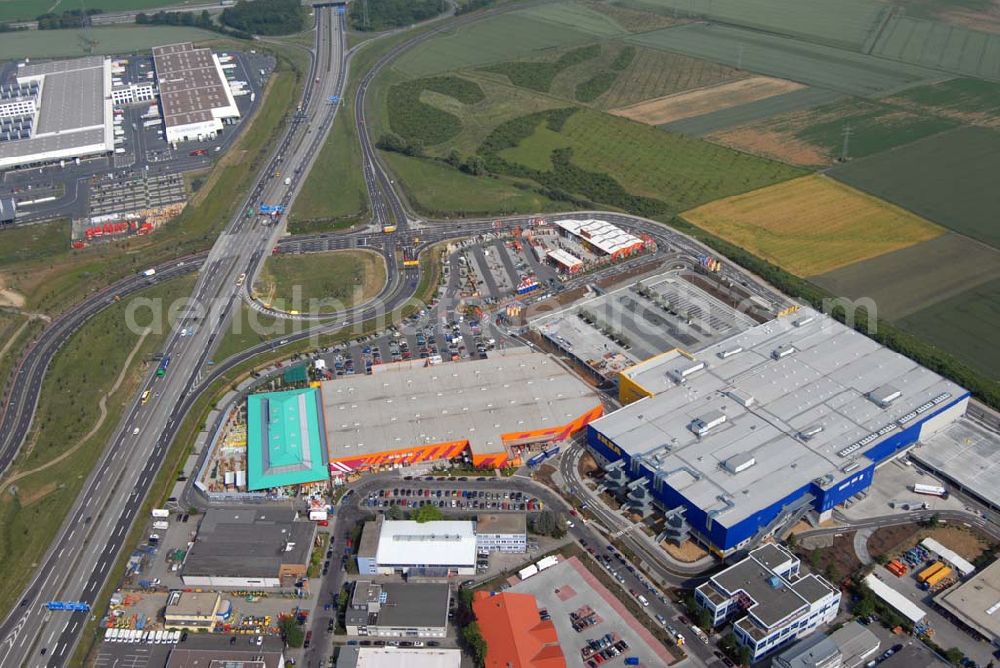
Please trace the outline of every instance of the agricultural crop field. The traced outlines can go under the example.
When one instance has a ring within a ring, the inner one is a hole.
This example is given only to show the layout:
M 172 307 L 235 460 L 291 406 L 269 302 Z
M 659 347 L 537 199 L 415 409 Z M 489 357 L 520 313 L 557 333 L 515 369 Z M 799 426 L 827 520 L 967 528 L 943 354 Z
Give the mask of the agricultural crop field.
M 790 181 L 708 204 L 682 214 L 687 221 L 786 269 L 799 276 L 811 276 L 940 236 L 944 230 L 907 212 L 823 177 L 814 175 Z
M 1000 83 L 971 78 L 960 78 L 909 89 L 885 100 L 892 103 L 909 108 L 914 107 L 928 112 L 947 117 L 965 124 L 992 127 L 1000 127 Z
M 364 250 L 348 250 L 319 253 L 309 253 L 293 255 L 281 254 L 268 257 L 253 290 L 258 298 L 285 311 L 296 310 L 305 313 L 310 312 L 310 303 L 325 304 L 315 310 L 322 312 L 329 312 L 364 303 L 377 295 L 386 283 L 386 270 L 383 258 L 376 252 Z
M 92 54 L 96 55 L 119 54 L 146 51 L 155 46 L 177 42 L 199 42 L 218 38 L 219 34 L 195 28 L 171 26 L 132 26 L 91 27 L 87 35 L 80 29 L 29 31 L 3 33 L 0 39 L 0 61 L 28 58 L 51 58 L 78 57 Z M 97 43 L 89 51 L 87 38 Z M 5 5 L 0 1 L 0 8 Z
M 896 15 L 888 23 L 876 42 L 872 54 L 965 75 L 1000 80 L 1000 36 L 943 23 Z
M 1000 350 L 996 345 L 996 334 L 1000 329 L 1000 280 L 994 280 L 966 291 L 955 297 L 935 304 L 902 320 L 898 324 L 903 328 L 935 344 L 995 380 L 1000 379 Z
M 873 37 L 887 6 L 875 0 L 839 0 L 833 3 L 826 0 L 625 0 L 624 6 L 653 10 L 672 15 L 713 18 L 725 23 L 797 37 L 810 41 L 824 42 L 852 49 L 859 49 Z
M 907 86 L 939 78 L 938 72 L 906 63 L 891 61 L 818 44 L 722 25 L 689 24 L 626 37 L 629 43 L 676 52 L 780 78 L 787 79 L 859 96 L 876 97 Z
M 1000 228 L 995 217 L 1000 209 L 1000 188 L 996 188 L 1000 165 L 1000 132 L 981 128 L 959 128 L 884 153 L 836 167 L 829 173 L 836 179 L 894 203 L 953 230 L 1000 248 Z
M 650 125 L 661 125 L 725 109 L 736 107 L 801 89 L 802 85 L 790 81 L 759 76 L 747 78 L 646 101 L 618 109 L 613 112 L 617 115 Z
M 812 108 L 834 102 L 845 97 L 842 93 L 820 88 L 807 87 L 801 89 L 725 109 L 721 109 L 663 125 L 663 129 L 696 137 L 708 136 L 738 126 L 749 124 L 783 114 Z M 757 153 L 777 157 L 785 161 L 784 156 L 777 152 L 759 151 L 753 150 Z M 790 160 L 794 164 L 819 164 L 811 162 L 801 162 Z M 738 142 L 733 144 L 741 148 Z
M 793 164 L 826 165 L 841 157 L 844 146 L 844 132 L 849 129 L 848 157 L 855 159 L 882 152 L 956 127 L 957 121 L 880 102 L 869 101 L 855 98 L 809 110 L 776 115 L 765 120 L 712 134 L 712 139 L 728 145 L 784 160 Z
M 621 118 L 585 109 L 571 115 L 558 133 L 537 131 L 512 149 L 513 162 L 534 169 L 550 160 L 554 146 L 572 149 L 571 164 L 593 173 L 604 174 L 621 184 L 630 194 L 660 201 L 665 205 L 664 212 L 678 212 L 719 198 L 752 190 L 800 175 L 799 171 L 785 165 L 740 153 L 702 141 L 668 133 Z
M 643 32 L 671 26 L 677 24 L 678 20 L 660 13 L 641 9 L 634 9 L 625 7 L 621 4 L 614 4 L 600 0 L 584 0 L 583 4 L 587 7 L 609 17 L 628 32 Z
M 852 299 L 871 298 L 877 306 L 879 317 L 895 322 L 941 301 L 947 300 L 981 284 L 1000 279 L 1000 251 L 967 237 L 950 232 L 933 239 L 873 258 L 851 264 L 817 276 L 811 276 L 810 280 L 837 296 L 845 296 Z
M 624 29 L 602 14 L 573 3 L 561 3 L 506 13 L 464 27 L 432 39 L 416 47 L 394 65 L 395 69 L 409 76 L 422 76 L 467 67 L 474 67 L 514 60 L 540 50 L 583 44 L 625 33 Z
M 597 99 L 597 105 L 604 109 L 613 109 L 680 92 L 744 78 L 746 74 L 734 68 L 708 61 L 657 49 L 635 47 L 635 56 L 627 68 L 618 75 L 606 94 Z

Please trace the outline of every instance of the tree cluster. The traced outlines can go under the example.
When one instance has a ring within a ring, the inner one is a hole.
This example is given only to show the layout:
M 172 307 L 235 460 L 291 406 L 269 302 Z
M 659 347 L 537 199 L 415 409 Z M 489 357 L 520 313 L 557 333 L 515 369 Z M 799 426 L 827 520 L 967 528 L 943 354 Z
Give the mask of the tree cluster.
M 38 29 L 43 30 L 75 28 L 82 27 L 88 23 L 90 16 L 102 13 L 103 10 L 97 9 L 91 9 L 84 11 L 75 9 L 64 11 L 58 14 L 54 13 L 47 13 L 37 17 Z
M 407 141 L 397 134 L 392 132 L 388 132 L 381 135 L 376 143 L 376 147 L 382 150 L 394 152 L 413 157 L 419 157 L 423 155 L 423 144 L 419 140 L 411 141 Z
M 298 0 L 240 0 L 237 4 L 224 9 L 221 15 L 221 20 L 224 25 L 246 33 L 258 35 L 284 35 L 302 31 L 304 24 L 304 15 L 302 6 Z
M 594 44 L 573 49 L 563 54 L 555 61 L 514 61 L 482 68 L 486 71 L 504 75 L 515 85 L 521 87 L 542 92 L 548 92 L 555 77 L 562 71 L 574 65 L 590 60 L 599 56 L 601 51 L 600 45 Z
M 455 13 L 457 15 L 461 15 L 469 13 L 495 5 L 495 0 L 470 0 L 456 8 Z
M 194 27 L 219 33 L 239 39 L 252 39 L 252 34 L 241 31 L 230 29 L 220 25 L 214 21 L 211 15 L 206 9 L 200 13 L 190 12 L 173 12 L 161 11 L 150 14 L 139 12 L 135 18 L 135 23 L 139 25 L 162 25 Z
M 477 667 L 481 667 L 485 665 L 485 660 L 487 649 L 487 644 L 481 633 L 478 622 L 473 621 L 465 626 L 462 630 L 462 639 L 466 647 L 472 655 Z
M 289 617 L 280 621 L 280 628 L 282 636 L 286 644 L 290 647 L 297 648 L 302 647 L 304 640 L 304 633 L 301 626 L 295 621 L 294 617 Z
M 361 31 L 378 31 L 405 26 L 432 18 L 445 11 L 447 4 L 444 0 L 367 0 L 367 17 L 365 10 L 365 3 L 357 2 L 350 3 L 349 16 L 349 21 L 353 29 Z
M 530 523 L 531 532 L 537 535 L 548 536 L 559 539 L 566 535 L 566 527 L 564 518 L 560 515 L 550 510 L 543 510 L 532 517 Z
M 443 76 L 408 81 L 392 86 L 389 91 L 387 101 L 390 125 L 393 131 L 409 142 L 419 141 L 426 145 L 434 145 L 444 142 L 461 132 L 461 120 L 455 115 L 422 102 L 419 98 L 423 90 L 430 90 L 451 97 L 464 104 L 473 104 L 486 98 L 479 85 L 469 80 L 451 76 Z

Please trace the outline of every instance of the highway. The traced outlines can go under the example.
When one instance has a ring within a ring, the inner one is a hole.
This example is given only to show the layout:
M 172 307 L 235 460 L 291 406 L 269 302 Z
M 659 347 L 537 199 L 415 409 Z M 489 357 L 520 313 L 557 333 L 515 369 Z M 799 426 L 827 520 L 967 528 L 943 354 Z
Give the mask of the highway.
M 135 397 L 98 465 L 94 468 L 67 519 L 17 606 L 0 627 L 0 665 L 62 666 L 72 655 L 89 614 L 48 611 L 45 604 L 51 600 L 94 602 L 117 558 L 177 427 L 183 419 L 191 388 L 197 384 L 203 368 L 238 300 L 239 278 L 274 246 L 281 227 L 262 225 L 257 216 L 245 217 L 245 209 L 265 203 L 290 205 L 327 134 L 338 106 L 327 99 L 342 92 L 345 80 L 343 20 L 330 9 L 317 10 L 316 51 L 301 110 L 275 148 L 271 161 L 203 262 L 190 309 L 183 316 L 185 323 L 197 324 L 192 335 L 182 338 L 175 327 L 162 353 L 171 360 L 165 376 L 159 379 L 152 371 L 145 384 L 155 391 L 155 398 L 144 405 Z M 12 403 L 7 412 L 18 421 L 3 420 L 12 435 L 3 456 L 12 458 L 23 432 L 16 423 L 30 419 L 38 391 L 25 392 L 35 400 Z M 24 374 L 45 361 L 32 353 L 22 367 Z M 291 181 L 287 186 L 279 173 L 288 168 Z M 111 287 L 101 296 L 114 299 Z

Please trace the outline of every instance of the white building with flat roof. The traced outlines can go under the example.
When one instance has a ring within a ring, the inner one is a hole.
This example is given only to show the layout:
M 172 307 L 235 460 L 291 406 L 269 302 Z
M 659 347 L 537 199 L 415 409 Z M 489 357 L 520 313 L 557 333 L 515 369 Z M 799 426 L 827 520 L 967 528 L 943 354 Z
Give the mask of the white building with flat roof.
M 239 118 L 240 113 L 217 55 L 207 48 L 195 48 L 190 42 L 154 47 L 152 51 L 167 142 L 179 142 L 197 140 L 213 137 L 223 130 L 223 120 Z
M 380 516 L 376 521 L 365 524 L 364 535 L 371 531 L 377 532 L 377 544 L 374 550 L 374 559 L 369 558 L 362 564 L 362 552 L 359 548 L 359 571 L 362 575 L 369 574 L 387 575 L 398 574 L 410 574 L 434 576 L 473 575 L 476 571 L 477 545 L 474 521 L 441 521 L 419 522 L 407 520 L 387 520 Z M 367 541 L 363 534 L 362 545 Z
M 18 66 L 15 85 L 0 86 L 0 170 L 105 154 L 114 151 L 113 112 L 111 62 L 108 58 L 93 56 L 73 60 L 53 61 L 36 64 L 23 63 Z

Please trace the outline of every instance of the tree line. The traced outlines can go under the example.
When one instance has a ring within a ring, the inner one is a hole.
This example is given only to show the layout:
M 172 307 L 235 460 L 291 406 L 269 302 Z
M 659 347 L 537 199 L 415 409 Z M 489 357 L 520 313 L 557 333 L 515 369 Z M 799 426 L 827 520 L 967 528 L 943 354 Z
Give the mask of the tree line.
M 224 9 L 221 15 L 221 23 L 236 30 L 255 35 L 283 35 L 300 32 L 304 27 L 304 9 L 298 0 L 240 0 L 237 4 Z
M 220 25 L 214 21 L 211 15 L 206 9 L 200 13 L 188 12 L 174 12 L 160 11 L 152 14 L 138 13 L 135 19 L 136 25 L 161 25 L 194 27 L 219 33 L 239 39 L 253 39 L 251 34 L 238 30 L 230 29 Z
M 349 21 L 352 28 L 361 31 L 380 31 L 392 28 L 405 26 L 432 18 L 444 12 L 447 6 L 445 0 L 368 0 L 368 3 L 354 2 L 350 3 L 349 16 Z

